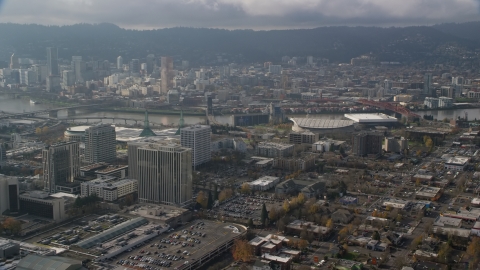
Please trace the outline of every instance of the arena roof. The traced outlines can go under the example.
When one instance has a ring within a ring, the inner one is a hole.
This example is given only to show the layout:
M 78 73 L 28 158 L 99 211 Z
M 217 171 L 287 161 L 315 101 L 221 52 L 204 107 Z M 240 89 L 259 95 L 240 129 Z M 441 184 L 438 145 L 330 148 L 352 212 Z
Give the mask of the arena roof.
M 292 121 L 296 123 L 299 127 L 306 128 L 325 129 L 329 129 L 340 128 L 350 126 L 354 124 L 354 121 L 350 120 L 338 120 L 330 119 L 310 118 L 291 118 Z
M 345 117 L 354 121 L 358 123 L 391 123 L 398 122 L 398 119 L 395 118 L 382 113 L 362 113 L 360 114 L 346 114 L 344 115 Z

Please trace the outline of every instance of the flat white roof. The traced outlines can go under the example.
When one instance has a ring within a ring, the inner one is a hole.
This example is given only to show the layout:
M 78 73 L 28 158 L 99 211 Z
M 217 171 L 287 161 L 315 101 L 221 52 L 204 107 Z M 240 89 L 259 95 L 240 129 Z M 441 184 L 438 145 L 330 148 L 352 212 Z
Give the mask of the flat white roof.
M 345 114 L 344 116 L 349 119 L 353 120 L 354 122 L 361 123 L 391 123 L 399 121 L 394 117 L 392 117 L 382 113 L 365 113 L 363 114 Z
M 448 164 L 457 165 L 462 165 L 462 166 L 468 163 L 469 159 L 468 157 L 456 156 L 449 159 L 444 163 Z

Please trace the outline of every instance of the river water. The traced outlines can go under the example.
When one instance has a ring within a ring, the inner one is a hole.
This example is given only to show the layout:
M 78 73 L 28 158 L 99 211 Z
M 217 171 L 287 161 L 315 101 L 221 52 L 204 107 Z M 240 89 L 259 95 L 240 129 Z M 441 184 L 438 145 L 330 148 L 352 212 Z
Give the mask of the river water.
M 52 108 L 54 106 L 47 104 L 31 104 L 28 99 L 16 99 L 10 98 L 4 95 L 0 95 L 0 111 L 11 113 L 20 113 L 41 110 Z M 464 117 L 466 111 L 469 119 L 480 119 L 480 108 L 473 109 L 441 110 L 415 112 L 420 115 L 433 115 L 435 119 L 442 120 L 446 117 L 450 119 L 459 117 Z M 87 110 L 80 110 L 82 109 L 76 111 L 75 118 L 84 117 L 96 117 L 119 118 L 123 118 L 134 119 L 142 121 L 145 118 L 143 114 L 136 113 L 114 112 L 90 112 Z M 154 124 L 173 125 L 177 125 L 179 121 L 179 115 L 167 115 L 149 114 L 149 121 Z M 184 116 L 184 121 L 186 125 L 189 125 L 205 123 L 207 117 L 199 116 Z M 332 119 L 341 119 L 344 114 L 319 114 L 317 115 L 310 115 L 309 117 L 315 118 Z M 231 118 L 227 115 L 222 116 L 216 116 L 217 121 L 224 124 L 231 124 Z M 59 120 L 67 117 L 67 112 L 63 110 L 58 113 Z M 112 120 L 106 119 L 101 120 L 106 123 L 112 123 Z M 291 117 L 305 117 L 305 115 L 291 115 Z M 93 122 L 98 120 L 89 120 Z M 124 123 L 122 120 L 118 123 Z M 127 123 L 132 124 L 132 122 L 128 122 Z

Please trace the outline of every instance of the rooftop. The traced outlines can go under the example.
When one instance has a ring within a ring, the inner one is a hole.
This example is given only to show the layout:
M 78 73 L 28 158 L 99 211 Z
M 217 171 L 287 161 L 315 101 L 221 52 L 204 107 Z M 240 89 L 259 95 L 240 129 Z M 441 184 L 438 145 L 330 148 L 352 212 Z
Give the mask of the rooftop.
M 366 114 L 345 114 L 344 116 L 347 118 L 352 120 L 357 123 L 376 123 L 380 122 L 395 123 L 399 120 L 395 118 L 382 113 L 373 113 L 369 114 L 365 113 Z
M 350 126 L 354 124 L 354 121 L 350 120 L 337 120 L 329 119 L 307 118 L 292 118 L 289 120 L 291 120 L 295 123 L 300 127 L 305 128 L 327 129 L 336 128 L 340 128 Z
M 470 158 L 461 156 L 456 156 L 451 158 L 450 158 L 445 162 L 446 164 L 459 165 L 464 165 L 468 162 Z

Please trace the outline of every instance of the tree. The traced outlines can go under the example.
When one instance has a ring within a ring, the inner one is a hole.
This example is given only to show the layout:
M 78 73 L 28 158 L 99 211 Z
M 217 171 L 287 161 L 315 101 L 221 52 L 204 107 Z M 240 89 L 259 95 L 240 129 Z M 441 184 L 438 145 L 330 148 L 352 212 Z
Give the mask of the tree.
M 451 248 L 449 244 L 447 243 L 443 243 L 440 248 L 438 252 L 438 256 L 437 257 L 440 261 L 444 263 L 448 263 L 449 262 L 449 258 L 451 250 Z
M 42 132 L 40 133 L 44 134 L 47 134 L 49 132 L 49 128 L 46 126 L 42 128 Z
M 466 252 L 470 259 L 474 260 L 477 262 L 474 264 L 477 264 L 479 260 L 480 254 L 480 238 L 478 237 L 474 237 L 468 246 Z
M 372 239 L 375 240 L 380 240 L 380 235 L 378 231 L 374 231 L 374 233 L 372 235 Z
M 12 234 L 17 235 L 21 230 L 21 222 L 18 220 L 11 218 L 7 218 L 3 223 L 3 225 L 4 229 L 9 230 Z
M 248 262 L 252 259 L 253 255 L 253 248 L 248 242 L 248 241 L 241 239 L 236 239 L 232 248 L 232 253 L 234 260 L 239 261 Z
M 278 217 L 278 212 L 276 208 L 277 207 L 272 207 L 269 212 L 268 214 L 268 218 L 273 221 L 276 221 Z
M 412 241 L 412 242 L 410 246 L 411 250 L 415 250 L 420 243 L 422 243 L 423 239 L 423 236 L 421 235 L 417 237 Z
M 290 211 L 290 202 L 289 204 L 288 200 L 285 200 L 282 207 L 283 207 L 284 212 L 287 213 Z
M 208 205 L 208 199 L 204 192 L 202 191 L 201 190 L 198 194 L 196 201 L 202 208 L 206 209 Z
M 250 218 L 247 223 L 247 226 L 251 228 L 252 226 L 253 228 L 254 223 L 253 225 L 253 221 L 252 218 Z
M 328 221 L 326 223 L 326 227 L 331 228 L 329 229 L 333 228 L 333 223 L 332 219 L 328 219 Z
M 303 193 L 299 193 L 297 197 L 297 203 L 300 205 L 304 204 L 305 200 L 305 195 Z
M 304 227 L 301 232 L 300 234 L 300 238 L 304 240 L 306 240 L 308 237 L 308 232 L 306 227 Z
M 308 241 L 304 240 L 306 239 L 302 239 L 300 240 L 299 240 L 298 244 L 298 248 L 302 250 L 308 247 Z
M 38 126 L 35 130 L 36 135 L 40 135 L 42 133 L 42 129 L 39 127 Z
M 348 233 L 348 229 L 349 228 L 345 227 L 341 229 L 338 234 L 338 241 L 340 242 L 344 240 L 348 234 L 349 232 Z
M 243 183 L 241 187 L 241 193 L 245 194 L 249 194 L 251 193 L 251 189 L 249 184 L 247 183 Z
M 263 204 L 262 207 L 261 215 L 260 219 L 261 217 L 261 222 L 262 226 L 265 226 L 267 217 L 267 212 L 265 204 Z

